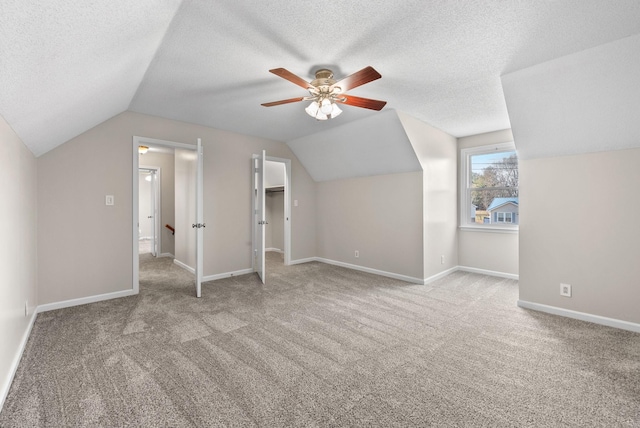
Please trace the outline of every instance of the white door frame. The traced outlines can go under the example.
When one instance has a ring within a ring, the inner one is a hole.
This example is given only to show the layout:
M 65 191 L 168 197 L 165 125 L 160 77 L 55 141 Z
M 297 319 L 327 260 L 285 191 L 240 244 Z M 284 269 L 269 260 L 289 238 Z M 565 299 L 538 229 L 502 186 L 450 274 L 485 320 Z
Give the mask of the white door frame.
M 291 176 L 291 160 L 277 157 L 266 156 L 266 161 L 277 162 L 284 163 L 285 167 L 284 203 L 284 265 L 291 265 Z M 251 217 L 252 221 L 252 244 L 251 251 L 252 269 L 256 271 L 255 260 L 256 241 L 255 202 L 254 193 L 255 179 L 253 167 L 251 172 L 252 200 L 252 213 Z M 252 154 L 252 166 L 256 158 L 260 158 L 261 154 Z
M 138 136 L 133 136 L 132 145 L 132 212 L 132 243 L 133 253 L 132 258 L 133 264 L 132 287 L 134 294 L 139 294 L 139 256 L 138 233 L 139 205 L 139 177 L 138 173 L 140 158 L 138 146 L 147 144 L 152 145 L 162 146 L 196 151 L 197 147 L 196 145 L 180 143 L 176 142 L 151 138 Z
M 203 183 L 204 179 L 203 174 L 203 149 L 201 139 L 197 138 L 197 148 L 196 146 L 197 158 L 196 197 L 196 224 L 192 226 L 196 229 L 196 297 L 201 298 L 201 286 L 203 278 L 203 267 L 204 229 L 205 225 L 203 215 L 203 206 L 204 202 L 203 189 Z

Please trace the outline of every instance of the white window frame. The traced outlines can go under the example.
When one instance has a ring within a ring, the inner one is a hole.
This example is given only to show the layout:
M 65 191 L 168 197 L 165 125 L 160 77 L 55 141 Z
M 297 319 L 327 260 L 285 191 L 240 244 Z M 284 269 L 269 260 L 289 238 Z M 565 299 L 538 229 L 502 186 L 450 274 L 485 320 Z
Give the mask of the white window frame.
M 511 212 L 496 212 L 496 223 L 500 223 L 500 224 L 504 223 L 506 224 L 513 223 L 513 213 Z M 501 222 L 500 217 L 501 213 L 503 218 Z M 508 220 L 507 222 L 507 218 L 508 216 Z
M 503 233 L 518 233 L 518 224 L 513 224 L 513 213 L 512 216 L 512 223 L 494 223 L 490 217 L 490 223 L 483 224 L 477 223 L 469 224 L 468 214 L 471 210 L 471 189 L 469 186 L 471 175 L 471 157 L 477 155 L 486 154 L 494 152 L 501 152 L 516 151 L 515 144 L 512 142 L 487 145 L 464 149 L 460 151 L 459 201 L 460 207 L 459 228 L 462 230 L 468 230 L 492 232 Z

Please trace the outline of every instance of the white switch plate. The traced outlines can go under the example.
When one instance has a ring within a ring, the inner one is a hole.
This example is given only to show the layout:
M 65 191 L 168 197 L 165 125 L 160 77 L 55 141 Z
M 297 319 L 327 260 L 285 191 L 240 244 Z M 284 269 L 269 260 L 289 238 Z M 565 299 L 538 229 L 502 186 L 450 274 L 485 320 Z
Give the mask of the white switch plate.
M 112 195 L 106 195 L 105 198 L 105 204 L 108 206 L 113 206 L 114 204 L 114 196 Z
M 298 205 L 298 200 L 294 200 L 294 206 L 297 207 Z

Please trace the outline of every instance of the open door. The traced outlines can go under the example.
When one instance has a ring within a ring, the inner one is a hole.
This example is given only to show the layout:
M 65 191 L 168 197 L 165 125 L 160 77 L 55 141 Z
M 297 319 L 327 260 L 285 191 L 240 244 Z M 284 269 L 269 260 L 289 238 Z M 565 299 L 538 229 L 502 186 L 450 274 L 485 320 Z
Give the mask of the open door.
M 201 286 L 203 274 L 203 236 L 205 226 L 203 216 L 203 151 L 200 137 L 197 141 L 197 157 L 196 180 L 196 223 L 192 225 L 196 230 L 196 265 L 195 269 L 196 297 L 201 297 Z
M 265 269 L 265 227 L 266 223 L 265 204 L 265 190 L 264 175 L 266 155 L 266 151 L 264 149 L 261 155 L 254 159 L 254 171 L 255 177 L 254 184 L 254 197 L 255 205 L 254 209 L 255 227 L 255 240 L 254 255 L 255 259 L 254 268 L 264 285 L 266 276 Z

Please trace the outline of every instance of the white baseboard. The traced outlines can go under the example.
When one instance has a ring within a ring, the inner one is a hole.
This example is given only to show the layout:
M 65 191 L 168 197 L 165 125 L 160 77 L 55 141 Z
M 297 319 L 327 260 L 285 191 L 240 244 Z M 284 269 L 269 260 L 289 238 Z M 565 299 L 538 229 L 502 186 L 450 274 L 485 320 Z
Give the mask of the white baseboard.
M 236 271 L 217 274 L 206 276 L 204 276 L 202 280 L 203 282 L 212 281 L 225 278 L 253 273 L 255 271 L 251 268 L 247 268 L 249 269 L 244 269 Z
M 319 261 L 320 260 L 316 257 L 311 257 L 309 258 L 308 258 L 293 260 L 290 261 L 290 265 L 293 265 L 307 263 L 315 261 Z
M 365 272 L 387 277 L 404 281 L 412 283 L 423 284 L 425 280 L 417 278 L 395 273 L 384 271 L 366 267 L 342 262 L 328 259 L 320 258 L 316 258 L 317 261 L 329 264 Z
M 280 253 L 284 253 L 284 251 L 280 249 L 276 248 L 266 248 L 265 251 L 276 252 Z
M 203 276 L 202 281 L 203 282 L 213 281 L 219 279 L 227 278 L 229 277 L 242 275 L 254 272 L 252 268 L 245 269 L 217 274 L 205 276 Z M 193 274 L 195 274 L 195 269 L 176 259 L 174 259 L 174 264 L 184 269 Z
M 174 258 L 174 264 L 188 271 L 193 274 L 195 274 L 195 269 L 178 260 Z
M 157 256 L 159 257 L 166 258 L 164 257 L 169 258 L 175 258 L 175 256 L 171 253 L 161 253 Z
M 513 274 L 496 271 L 482 269 L 470 267 L 462 266 L 458 266 L 456 270 L 462 271 L 481 274 L 485 275 L 505 278 L 510 279 L 519 280 L 519 274 Z
M 522 308 L 534 310 L 551 314 L 557 315 L 589 322 L 606 326 L 630 331 L 640 333 L 640 324 L 581 312 L 532 302 L 520 300 L 518 300 L 517 305 Z
M 455 267 L 451 268 L 429 277 L 424 279 L 422 283 L 423 285 L 427 285 L 428 284 L 444 277 L 450 274 L 459 270 L 459 267 Z
M 347 268 L 383 276 L 408 282 L 424 285 L 446 276 L 458 270 L 458 267 L 454 267 L 439 273 L 428 278 L 422 279 L 405 275 L 384 271 L 338 261 L 317 257 L 311 257 L 309 258 L 293 260 L 289 263 L 292 265 L 306 263 L 315 261 Z
M 130 289 L 121 291 L 74 299 L 46 304 L 40 305 L 36 308 L 38 313 L 81 305 L 112 299 L 131 296 L 137 294 L 134 290 Z
M 19 365 L 36 318 L 38 312 L 36 308 L 31 315 L 27 327 L 24 332 L 21 339 L 17 350 L 11 363 L 8 376 L 0 387 L 0 411 L 2 410 Z

